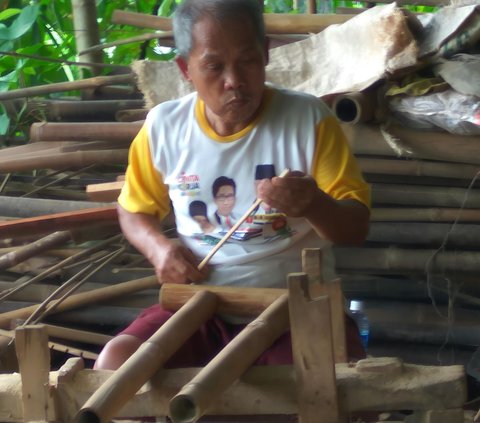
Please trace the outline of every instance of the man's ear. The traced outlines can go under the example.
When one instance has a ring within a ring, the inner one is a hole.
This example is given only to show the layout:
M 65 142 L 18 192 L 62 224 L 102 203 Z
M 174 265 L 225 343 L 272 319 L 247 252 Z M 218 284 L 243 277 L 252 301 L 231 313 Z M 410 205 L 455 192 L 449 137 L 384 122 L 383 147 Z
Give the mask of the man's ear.
M 181 56 L 177 56 L 175 60 L 179 69 L 184 77 L 187 81 L 190 81 L 190 78 L 188 70 L 188 64 L 186 60 L 182 57 Z

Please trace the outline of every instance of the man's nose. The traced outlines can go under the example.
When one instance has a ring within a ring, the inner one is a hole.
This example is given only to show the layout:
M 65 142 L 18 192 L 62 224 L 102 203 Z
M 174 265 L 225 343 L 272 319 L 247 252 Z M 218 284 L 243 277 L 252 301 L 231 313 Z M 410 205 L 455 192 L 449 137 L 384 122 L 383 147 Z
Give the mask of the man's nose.
M 230 89 L 237 89 L 241 86 L 243 85 L 243 81 L 244 79 L 240 70 L 233 66 L 231 67 L 226 69 L 225 72 L 224 81 L 224 85 L 225 89 L 229 90 Z

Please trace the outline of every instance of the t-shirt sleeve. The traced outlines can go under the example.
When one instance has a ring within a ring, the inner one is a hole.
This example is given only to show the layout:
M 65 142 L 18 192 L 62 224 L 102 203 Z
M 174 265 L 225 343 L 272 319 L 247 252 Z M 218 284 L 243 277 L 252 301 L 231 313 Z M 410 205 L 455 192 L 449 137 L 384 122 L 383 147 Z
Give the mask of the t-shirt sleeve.
M 125 176 L 125 182 L 118 199 L 118 203 L 126 210 L 132 213 L 143 213 L 156 216 L 161 220 L 170 212 L 170 202 L 168 192 L 168 187 L 163 181 L 163 176 L 154 167 L 150 152 L 148 132 L 147 128 L 144 124 L 129 148 L 129 161 Z
M 351 151 L 346 138 L 337 121 L 334 116 L 328 116 L 321 121 L 317 126 L 317 142 L 312 167 L 312 175 L 316 180 L 319 188 L 337 200 L 354 199 L 371 208 L 371 193 L 370 186 L 365 182 L 360 169 Z

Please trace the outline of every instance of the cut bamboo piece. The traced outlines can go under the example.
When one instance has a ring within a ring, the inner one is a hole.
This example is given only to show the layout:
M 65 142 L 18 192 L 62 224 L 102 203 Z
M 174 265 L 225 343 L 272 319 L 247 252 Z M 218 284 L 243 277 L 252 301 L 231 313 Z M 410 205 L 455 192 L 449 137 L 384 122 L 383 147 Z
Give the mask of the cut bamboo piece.
M 75 419 L 75 423 L 107 423 L 129 399 L 133 397 L 140 387 L 153 376 L 167 361 L 193 334 L 200 326 L 213 316 L 216 310 L 216 295 L 209 292 L 204 291 L 198 293 L 178 311 L 159 329 L 145 342 L 138 349 L 119 369 L 115 371 L 111 378 L 96 391 L 86 402 L 82 407 Z
M 345 416 L 341 416 L 337 393 L 334 356 L 333 351 L 333 340 L 330 315 L 330 302 L 327 296 L 321 297 L 313 301 L 310 296 L 308 276 L 304 273 L 297 273 L 288 275 L 290 324 L 291 332 L 293 357 L 297 383 L 297 396 L 299 420 L 303 423 L 321 423 L 346 422 Z
M 265 29 L 268 34 L 276 34 L 317 33 L 334 24 L 340 24 L 345 22 L 355 15 L 353 14 L 348 15 L 324 14 L 300 14 L 296 15 L 278 14 L 264 14 Z M 112 23 L 119 24 L 130 25 L 138 27 L 155 29 L 165 31 L 172 31 L 171 19 L 167 18 L 119 10 L 115 10 L 112 16 Z
M 353 124 L 369 122 L 373 120 L 375 116 L 375 111 L 377 104 L 375 91 L 371 93 L 361 92 L 352 92 L 335 96 L 332 106 L 333 114 L 342 122 Z
M 25 97 L 34 97 L 53 93 L 87 89 L 90 88 L 96 88 L 107 85 L 124 84 L 134 84 L 135 80 L 133 74 L 127 74 L 125 75 L 103 76 L 98 76 L 77 81 L 69 82 L 53 83 L 45 85 L 33 87 L 25 88 L 2 92 L 0 94 L 0 101 Z
M 156 277 L 152 276 L 117 284 L 113 286 L 109 286 L 91 291 L 75 294 L 71 296 L 61 303 L 55 311 L 57 313 L 87 305 L 98 303 L 120 296 L 129 294 L 151 288 L 158 287 L 158 281 Z M 37 309 L 39 305 L 36 305 L 0 314 L 0 328 L 9 328 L 12 320 L 19 319 L 25 319 Z
M 211 404 L 215 402 L 221 393 L 240 377 L 273 342 L 288 329 L 289 320 L 288 315 L 288 294 L 283 294 L 252 322 L 245 327 L 229 344 L 171 399 L 169 407 L 169 414 L 174 423 L 184 423 L 197 421 Z
M 112 145 L 121 146 L 128 146 L 135 137 L 142 126 L 143 122 L 100 122 L 90 123 L 86 122 L 78 123 L 73 123 L 37 122 L 30 126 L 30 142 L 47 141 L 109 141 Z

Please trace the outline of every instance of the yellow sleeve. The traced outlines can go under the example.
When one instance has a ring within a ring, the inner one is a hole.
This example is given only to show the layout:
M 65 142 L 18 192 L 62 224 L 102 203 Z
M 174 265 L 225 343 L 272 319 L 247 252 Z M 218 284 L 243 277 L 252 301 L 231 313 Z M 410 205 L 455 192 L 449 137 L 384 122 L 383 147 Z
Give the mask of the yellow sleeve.
M 143 213 L 156 216 L 161 220 L 170 212 L 170 202 L 168 194 L 168 186 L 164 184 L 163 177 L 154 167 L 150 152 L 148 134 L 145 124 L 139 132 L 130 147 L 129 154 L 129 161 L 125 176 L 125 183 L 118 198 L 118 202 L 123 208 L 132 213 Z
M 317 128 L 317 143 L 312 166 L 312 175 L 316 180 L 319 188 L 337 200 L 350 199 L 358 200 L 369 208 L 371 207 L 371 195 L 370 186 L 365 182 L 357 163 L 351 151 L 345 136 L 334 116 L 329 116 L 320 122 Z

